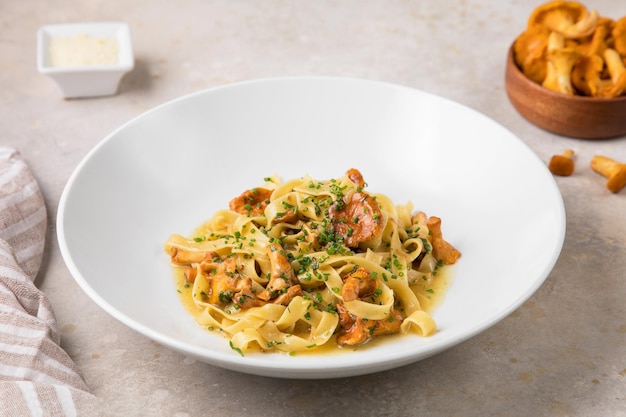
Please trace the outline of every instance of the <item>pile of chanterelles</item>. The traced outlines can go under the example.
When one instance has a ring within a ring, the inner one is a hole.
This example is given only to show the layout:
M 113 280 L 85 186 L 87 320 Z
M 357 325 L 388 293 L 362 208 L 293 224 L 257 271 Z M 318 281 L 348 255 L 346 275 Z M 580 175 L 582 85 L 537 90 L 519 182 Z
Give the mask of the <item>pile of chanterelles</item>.
M 626 94 L 626 16 L 616 21 L 606 17 L 602 17 L 594 10 L 588 10 L 582 3 L 566 1 L 552 1 L 537 7 L 529 17 L 526 30 L 514 41 L 514 58 L 517 65 L 528 78 L 547 88 L 564 94 L 611 98 Z

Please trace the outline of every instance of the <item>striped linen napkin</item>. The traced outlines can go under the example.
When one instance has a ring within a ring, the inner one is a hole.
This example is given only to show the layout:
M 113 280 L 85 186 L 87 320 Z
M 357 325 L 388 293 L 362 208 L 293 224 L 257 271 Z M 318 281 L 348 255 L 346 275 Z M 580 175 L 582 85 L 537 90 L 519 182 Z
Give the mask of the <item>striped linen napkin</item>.
M 75 363 L 60 346 L 60 338 L 53 310 L 45 294 L 35 286 L 34 281 L 41 263 L 44 247 L 47 219 L 45 205 L 36 180 L 16 150 L 0 146 L 0 416 L 68 416 L 79 415 L 78 403 L 84 403 L 92 397 Z

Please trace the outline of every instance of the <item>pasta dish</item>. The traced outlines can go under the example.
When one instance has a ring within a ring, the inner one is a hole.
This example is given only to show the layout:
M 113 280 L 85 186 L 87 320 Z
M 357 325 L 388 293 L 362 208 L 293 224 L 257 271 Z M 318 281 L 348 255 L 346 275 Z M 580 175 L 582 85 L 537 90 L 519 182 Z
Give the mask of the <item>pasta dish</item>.
M 193 306 L 195 319 L 200 326 L 222 333 L 229 339 L 232 348 L 242 354 L 248 350 L 279 351 L 292 354 L 331 344 L 341 347 L 361 345 L 380 335 L 398 333 L 413 333 L 427 337 L 436 331 L 436 324 L 421 301 L 431 291 L 443 267 L 457 262 L 461 253 L 443 238 L 440 219 L 420 211 L 414 213 L 412 204 L 396 205 L 385 195 L 369 193 L 361 172 L 351 168 L 339 179 L 317 180 L 308 176 L 283 182 L 276 176 L 265 178 L 263 186 L 249 189 L 229 202 L 229 208 L 219 211 L 189 237 L 173 234 L 165 244 L 165 250 L 181 280 L 180 290 Z

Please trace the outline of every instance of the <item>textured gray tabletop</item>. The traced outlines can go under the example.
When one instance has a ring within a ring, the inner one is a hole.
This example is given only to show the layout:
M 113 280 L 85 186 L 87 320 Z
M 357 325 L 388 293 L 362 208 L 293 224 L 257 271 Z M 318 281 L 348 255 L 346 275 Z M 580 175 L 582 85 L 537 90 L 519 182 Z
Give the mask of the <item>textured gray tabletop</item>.
M 626 137 L 609 140 L 577 140 L 552 135 L 528 123 L 510 105 L 503 86 L 506 52 L 513 39 L 524 29 L 528 14 L 539 3 L 532 1 L 461 0 L 233 1 L 221 0 L 141 1 L 103 0 L 67 1 L 0 1 L 0 143 L 18 148 L 39 181 L 49 210 L 49 233 L 43 267 L 38 282 L 53 304 L 62 334 L 62 345 L 78 364 L 88 385 L 105 406 L 106 414 L 136 416 L 317 416 L 322 415 L 395 416 L 410 415 L 433 416 L 626 416 L 626 189 L 617 195 L 606 191 L 603 178 L 587 169 L 590 158 L 598 152 L 626 162 Z M 163 102 L 203 89 L 243 80 L 286 75 L 334 75 L 380 80 L 412 87 L 452 99 L 481 112 L 511 130 L 544 161 L 567 148 L 575 148 L 580 167 L 573 176 L 555 178 L 564 198 L 568 228 L 560 259 L 542 287 L 517 311 L 480 335 L 434 357 L 395 370 L 359 377 L 318 381 L 275 379 L 246 375 L 212 367 L 158 345 L 112 318 L 93 303 L 74 281 L 63 262 L 56 242 L 55 217 L 63 186 L 82 158 L 107 134 L 126 121 Z M 55 22 L 126 21 L 131 29 L 136 60 L 135 69 L 124 78 L 117 96 L 93 99 L 63 100 L 53 82 L 36 71 L 35 37 L 38 27 Z M 626 14 L 624 2 L 610 0 L 589 0 L 586 5 L 616 19 Z

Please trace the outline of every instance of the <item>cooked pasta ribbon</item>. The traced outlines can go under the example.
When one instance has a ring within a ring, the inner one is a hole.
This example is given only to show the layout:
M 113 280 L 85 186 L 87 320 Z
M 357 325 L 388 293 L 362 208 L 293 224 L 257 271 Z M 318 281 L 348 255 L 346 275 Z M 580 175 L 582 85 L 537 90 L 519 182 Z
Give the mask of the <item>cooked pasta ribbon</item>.
M 230 201 L 228 210 L 220 210 L 189 237 L 173 234 L 164 245 L 176 270 L 183 271 L 185 294 L 192 301 L 194 317 L 200 326 L 220 332 L 230 339 L 231 346 L 242 354 L 250 350 L 275 351 L 294 353 L 308 351 L 330 343 L 340 346 L 360 345 L 381 334 L 410 333 L 427 336 L 437 332 L 436 324 L 419 300 L 427 300 L 442 267 L 456 263 L 461 253 L 442 237 L 440 219 L 413 210 L 412 204 L 396 205 L 385 195 L 368 193 L 361 172 L 351 169 L 337 179 L 317 180 L 307 176 L 282 183 L 277 176 L 266 178 L 263 186 L 248 190 Z

